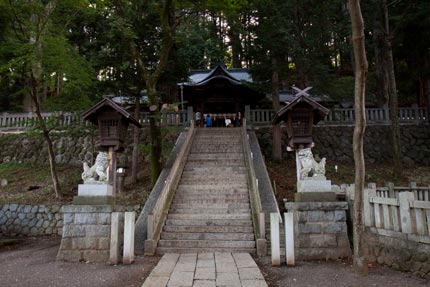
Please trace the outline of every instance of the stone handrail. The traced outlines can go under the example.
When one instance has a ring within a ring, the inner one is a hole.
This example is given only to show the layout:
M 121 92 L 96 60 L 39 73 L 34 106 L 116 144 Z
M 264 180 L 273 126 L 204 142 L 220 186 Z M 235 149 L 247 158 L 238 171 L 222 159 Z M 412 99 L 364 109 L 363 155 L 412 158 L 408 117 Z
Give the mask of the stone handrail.
M 247 172 L 247 178 L 249 189 L 250 198 L 254 230 L 255 235 L 257 243 L 257 254 L 262 254 L 263 256 L 264 251 L 260 250 L 261 246 L 258 242 L 260 240 L 265 240 L 265 219 L 264 214 L 261 203 L 258 186 L 258 180 L 256 177 L 252 157 L 246 126 L 246 119 L 243 119 L 243 125 L 241 131 L 241 136 L 244 155 Z
M 192 144 L 195 133 L 194 123 L 192 122 L 186 138 L 166 180 L 162 191 L 153 209 L 148 216 L 147 233 L 147 239 L 145 242 L 145 254 L 154 256 L 156 247 L 160 238 L 161 232 L 167 216 L 170 205 L 179 182 Z
M 364 208 L 363 217 L 365 226 L 373 232 L 387 236 L 406 239 L 419 242 L 430 243 L 430 202 L 428 198 L 430 187 L 418 187 L 411 183 L 409 187 L 394 187 L 391 185 L 387 187 L 378 187 L 374 184 L 369 184 L 369 188 L 364 191 Z
M 355 120 L 355 111 L 353 108 L 349 109 L 341 108 L 330 109 L 330 113 L 326 116 L 324 120 L 319 123 L 319 125 L 348 124 L 353 124 Z M 424 123 L 429 122 L 429 116 L 426 108 L 412 107 L 410 108 L 399 108 L 398 113 L 399 123 Z M 270 109 L 256 109 L 252 110 L 248 109 L 249 112 L 248 117 L 249 124 L 260 126 L 264 126 L 271 125 L 271 122 L 275 114 L 274 110 Z M 368 124 L 390 124 L 389 108 L 365 108 L 366 116 L 366 120 Z

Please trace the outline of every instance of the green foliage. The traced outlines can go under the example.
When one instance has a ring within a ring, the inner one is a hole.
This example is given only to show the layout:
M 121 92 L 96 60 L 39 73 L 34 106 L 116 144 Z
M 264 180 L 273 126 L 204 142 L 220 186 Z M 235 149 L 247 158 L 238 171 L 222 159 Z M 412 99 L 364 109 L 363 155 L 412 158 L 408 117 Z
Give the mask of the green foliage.
M 12 174 L 24 166 L 25 165 L 21 163 L 11 162 L 3 162 L 5 163 L 0 163 L 0 175 L 8 174 Z

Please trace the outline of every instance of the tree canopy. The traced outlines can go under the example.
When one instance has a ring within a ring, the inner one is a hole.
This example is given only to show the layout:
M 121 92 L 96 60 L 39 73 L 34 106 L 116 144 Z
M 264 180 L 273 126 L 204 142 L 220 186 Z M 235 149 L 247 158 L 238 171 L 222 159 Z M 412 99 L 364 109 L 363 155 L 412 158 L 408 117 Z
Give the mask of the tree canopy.
M 274 59 L 279 73 L 280 89 L 290 90 L 292 86 L 313 86 L 315 92 L 327 94 L 336 100 L 353 99 L 354 79 L 350 21 L 346 2 L 339 0 L 318 1 L 314 0 L 224 0 L 220 1 L 206 0 L 171 1 L 139 0 L 126 1 L 118 0 L 40 1 L 0 0 L 0 110 L 19 111 L 26 105 L 24 92 L 28 77 L 28 68 L 35 63 L 40 66 L 40 88 L 44 110 L 82 110 L 105 95 L 111 94 L 135 97 L 148 88 L 131 47 L 136 47 L 140 59 L 150 74 L 157 70 L 167 33 L 173 32 L 165 66 L 160 70 L 156 88 L 157 98 L 162 102 L 174 102 L 178 100 L 175 82 L 184 80 L 191 69 L 208 69 L 220 61 L 229 67 L 251 69 L 257 88 L 270 93 Z M 390 35 L 386 35 L 391 41 L 398 93 L 399 105 L 428 105 L 430 89 L 429 21 L 430 4 L 423 0 L 408 1 L 388 1 Z M 383 20 L 381 10 L 383 0 L 373 0 L 362 4 L 369 68 L 367 96 L 368 103 L 378 105 L 386 104 L 378 76 L 378 30 Z M 163 28 L 161 8 L 168 3 L 167 16 L 169 31 Z

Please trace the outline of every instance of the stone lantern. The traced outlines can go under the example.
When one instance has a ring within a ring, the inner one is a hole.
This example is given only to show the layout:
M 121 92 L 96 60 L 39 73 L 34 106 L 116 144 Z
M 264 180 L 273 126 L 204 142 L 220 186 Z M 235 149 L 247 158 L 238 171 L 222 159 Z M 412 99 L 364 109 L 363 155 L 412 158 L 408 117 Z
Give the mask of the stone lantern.
M 80 184 L 78 188 L 78 196 L 74 198 L 74 202 L 79 203 L 104 203 L 109 201 L 109 198 L 115 194 L 116 186 L 116 153 L 124 151 L 125 147 L 125 140 L 128 127 L 130 123 L 140 128 L 141 126 L 138 121 L 132 117 L 133 116 L 114 102 L 107 97 L 82 114 L 83 119 L 89 121 L 99 128 L 100 141 L 98 145 L 99 151 L 94 165 L 90 167 L 87 163 L 84 163 L 84 171 L 81 176 L 85 184 Z
M 130 113 L 129 113 L 114 102 L 107 98 L 104 99 L 84 113 L 82 115 L 83 119 L 89 121 L 98 127 L 100 136 L 99 150 L 108 152 L 111 147 L 116 152 L 122 152 L 125 147 L 125 139 L 128 127 L 130 123 L 135 125 L 141 127 L 138 121 L 132 117 Z
M 288 136 L 288 142 L 287 151 L 296 151 L 297 185 L 296 201 L 334 201 L 336 197 L 335 193 L 331 192 L 331 181 L 326 179 L 325 174 L 325 157 L 319 163 L 314 160 L 311 148 L 314 146 L 312 138 L 312 127 L 324 118 L 329 112 L 329 110 L 310 98 L 306 93 L 299 95 L 291 102 L 278 111 L 271 123 L 275 125 L 284 122 L 286 125 Z
M 288 150 L 296 150 L 305 148 L 309 148 L 313 146 L 312 133 L 312 127 L 324 118 L 330 111 L 306 95 L 300 95 L 277 112 L 272 122 L 274 125 L 278 124 L 282 121 L 286 123 L 288 138 Z

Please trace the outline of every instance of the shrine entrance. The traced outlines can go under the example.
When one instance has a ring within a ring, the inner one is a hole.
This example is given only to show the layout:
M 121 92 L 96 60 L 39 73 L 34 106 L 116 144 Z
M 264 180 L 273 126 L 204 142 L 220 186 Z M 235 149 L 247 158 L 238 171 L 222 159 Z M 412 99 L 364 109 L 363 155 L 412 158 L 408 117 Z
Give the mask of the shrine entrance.
M 221 65 L 217 65 L 212 70 L 196 71 L 192 71 L 187 82 L 178 83 L 180 99 L 184 101 L 186 106 L 192 107 L 194 112 L 199 112 L 205 115 L 210 114 L 213 118 L 224 117 L 233 118 L 233 116 L 241 118 L 244 114 L 245 104 L 253 107 L 262 99 L 264 98 L 264 94 L 257 92 L 250 87 L 252 79 L 247 69 L 227 69 Z

